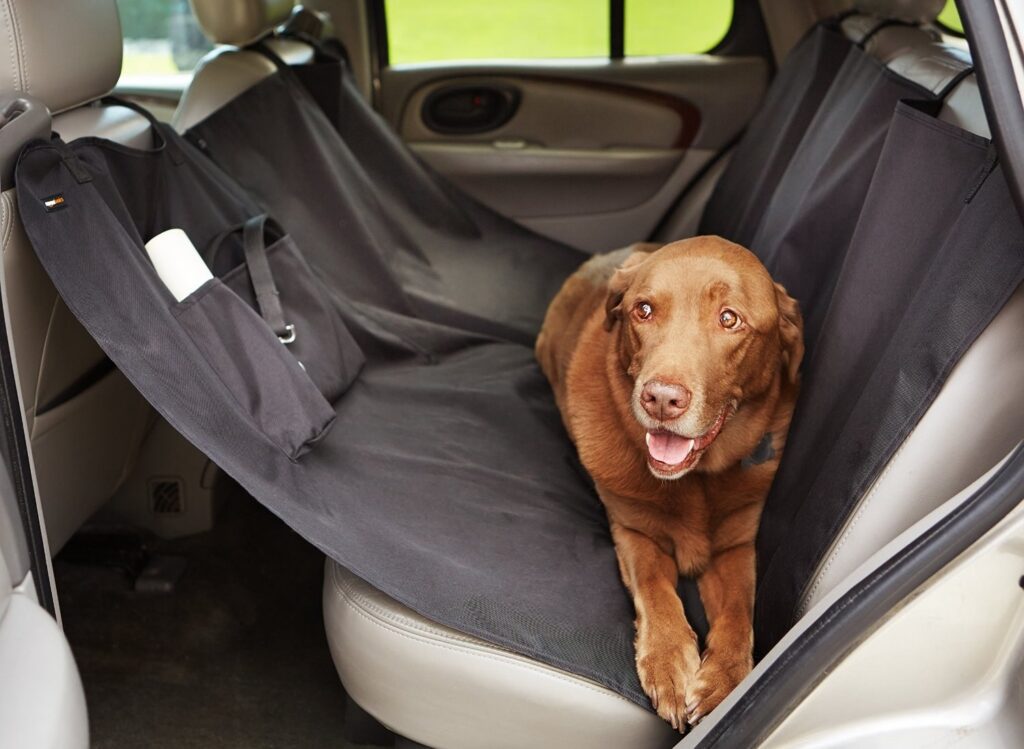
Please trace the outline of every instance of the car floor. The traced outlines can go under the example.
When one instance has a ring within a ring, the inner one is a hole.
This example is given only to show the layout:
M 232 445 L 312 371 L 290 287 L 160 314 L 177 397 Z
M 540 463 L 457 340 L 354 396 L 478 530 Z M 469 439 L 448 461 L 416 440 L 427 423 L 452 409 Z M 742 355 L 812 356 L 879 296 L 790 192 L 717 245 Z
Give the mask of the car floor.
M 136 593 L 130 587 L 127 575 L 119 569 L 75 562 L 59 555 L 54 563 L 64 625 L 85 685 L 93 749 L 135 747 L 354 747 L 342 737 L 346 697 L 333 666 L 324 635 L 321 610 L 322 555 L 231 482 L 223 482 L 224 502 L 213 531 L 181 539 L 146 543 L 153 553 L 186 557 L 187 566 L 172 593 Z

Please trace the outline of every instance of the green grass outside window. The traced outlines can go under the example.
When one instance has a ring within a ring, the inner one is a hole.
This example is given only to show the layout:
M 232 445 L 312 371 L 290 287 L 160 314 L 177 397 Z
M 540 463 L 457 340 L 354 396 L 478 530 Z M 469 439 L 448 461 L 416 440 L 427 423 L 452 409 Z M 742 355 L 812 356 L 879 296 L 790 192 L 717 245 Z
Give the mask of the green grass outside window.
M 391 64 L 459 60 L 607 57 L 610 49 L 608 0 L 501 0 L 497 2 L 482 2 L 471 0 L 386 0 L 385 9 L 388 32 L 389 56 Z M 660 55 L 700 53 L 710 50 L 724 38 L 732 22 L 733 0 L 625 0 L 625 47 L 627 55 Z
M 955 4 L 954 0 L 947 0 L 946 5 L 938 16 L 938 20 L 941 25 L 958 34 L 963 35 L 964 31 L 962 22 Z

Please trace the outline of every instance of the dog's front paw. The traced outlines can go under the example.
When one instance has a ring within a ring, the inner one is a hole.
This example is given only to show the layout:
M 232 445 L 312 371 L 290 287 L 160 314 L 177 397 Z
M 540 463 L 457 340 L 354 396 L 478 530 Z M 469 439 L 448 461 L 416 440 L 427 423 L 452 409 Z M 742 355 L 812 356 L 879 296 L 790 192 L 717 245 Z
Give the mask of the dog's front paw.
M 688 685 L 693 682 L 699 666 L 699 656 L 695 643 L 670 643 L 663 646 L 637 644 L 637 670 L 641 684 L 657 714 L 679 731 L 684 730 L 687 720 L 686 700 Z
M 713 651 L 708 651 L 687 689 L 686 708 L 687 722 L 694 726 L 723 701 L 726 697 L 752 669 L 752 658 L 748 655 L 720 655 Z

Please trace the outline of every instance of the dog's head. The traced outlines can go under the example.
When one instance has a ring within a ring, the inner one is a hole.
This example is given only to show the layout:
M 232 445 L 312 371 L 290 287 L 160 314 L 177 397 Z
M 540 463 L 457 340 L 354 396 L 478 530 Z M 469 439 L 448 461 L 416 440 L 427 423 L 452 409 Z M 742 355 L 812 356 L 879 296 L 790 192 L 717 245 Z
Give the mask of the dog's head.
M 706 453 L 705 470 L 721 469 L 744 456 L 729 454 L 738 442 L 727 437 L 729 419 L 746 404 L 762 399 L 784 378 L 795 385 L 803 353 L 802 320 L 797 304 L 747 249 L 717 237 L 699 237 L 672 243 L 652 253 L 638 252 L 631 255 L 609 281 L 605 324 L 620 364 L 632 381 L 631 412 L 644 431 L 648 466 L 654 475 L 663 479 L 677 479 L 697 467 Z

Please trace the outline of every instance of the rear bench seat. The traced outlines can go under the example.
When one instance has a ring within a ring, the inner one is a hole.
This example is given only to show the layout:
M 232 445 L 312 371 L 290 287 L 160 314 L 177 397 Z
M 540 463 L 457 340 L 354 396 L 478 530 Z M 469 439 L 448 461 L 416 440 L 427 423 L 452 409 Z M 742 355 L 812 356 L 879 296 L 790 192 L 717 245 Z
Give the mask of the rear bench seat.
M 349 695 L 376 718 L 403 736 L 436 748 L 542 746 L 668 746 L 676 740 L 655 715 L 642 711 L 602 687 L 435 624 L 404 607 L 329 560 L 325 568 L 324 617 L 332 655 Z M 1024 374 L 1024 344 L 1018 335 L 1024 320 L 1024 294 L 1019 289 L 954 369 L 935 401 L 874 484 L 865 491 L 852 515 L 831 544 L 800 605 L 801 615 L 869 556 L 998 462 L 1017 442 L 1024 427 L 1024 407 L 1017 388 Z M 953 84 L 939 117 L 985 137 L 989 134 L 976 81 L 966 73 L 963 50 L 942 44 L 937 32 L 857 14 L 844 19 L 839 28 L 849 43 L 858 43 L 888 69 L 878 75 L 897 75 L 933 92 Z M 805 99 L 787 102 L 788 91 L 770 91 L 767 103 L 803 109 L 789 123 L 794 133 L 771 133 L 769 137 L 801 136 L 816 111 L 815 92 L 822 88 L 821 80 L 797 93 Z M 924 13 L 933 20 L 942 2 L 902 3 L 912 21 Z M 950 452 L 941 448 L 951 434 L 972 449 Z M 780 179 L 783 169 L 774 174 L 759 174 L 765 180 Z M 937 470 L 935 455 L 942 455 L 941 470 Z M 765 133 L 752 127 L 752 138 Z
M 419 617 L 333 564 L 327 563 L 324 591 L 325 622 L 333 656 L 350 695 L 379 719 L 402 734 L 437 747 L 550 745 L 557 746 L 663 746 L 677 738 L 660 719 L 593 683 L 502 650 Z M 822 595 L 866 556 L 968 483 L 1004 455 L 1017 440 L 1024 418 L 1015 388 L 1024 369 L 1024 352 L 1016 334 L 1024 317 L 1024 302 L 1019 291 L 958 365 L 931 409 L 860 503 L 860 507 L 834 543 L 805 600 L 805 607 Z M 26 37 L 40 36 L 30 49 L 45 52 L 40 59 L 59 59 L 75 95 L 68 100 L 43 89 L 32 91 L 55 110 L 72 109 L 54 121 L 66 139 L 90 133 L 130 142 L 148 137 L 143 121 L 121 108 L 73 109 L 74 104 L 94 99 L 112 85 L 118 65 L 104 68 L 104 80 L 82 90 L 78 76 L 89 66 L 70 64 L 62 48 L 90 50 L 76 41 L 77 47 L 53 34 L 42 11 L 37 16 L 23 3 L 18 21 Z M 15 296 L 23 289 L 42 288 L 42 298 L 57 299 L 50 287 L 19 230 L 12 195 L 4 193 L 5 292 L 16 332 L 15 344 L 22 387 L 44 379 L 41 371 L 25 370 L 24 360 L 41 362 L 50 331 L 44 314 L 16 313 Z M 926 85 L 955 53 L 935 44 L 933 34 L 896 26 L 879 29 L 863 44 L 894 71 Z M 960 83 L 949 98 L 942 116 L 976 132 L 987 133 L 975 83 L 969 78 Z M 973 448 L 944 457 L 943 471 L 934 471 L 934 441 L 954 433 Z M 24 72 L 25 60 L 8 74 L 17 81 L 50 80 L 53 70 Z M 87 436 L 58 456 L 65 460 L 89 440 L 96 441 L 96 424 L 83 418 L 80 423 Z M 142 437 L 118 430 L 113 444 L 130 456 Z M 71 31 L 95 22 L 92 9 L 82 10 L 83 17 L 63 25 Z M 226 29 L 219 38 L 247 41 L 257 35 L 250 26 L 236 34 Z M 119 409 L 119 400 L 102 400 L 104 408 Z M 8 256 L 22 258 L 22 265 L 9 264 Z M 848 18 L 843 33 L 857 26 Z M 115 20 L 106 17 L 103 21 L 116 30 Z M 51 467 L 45 473 L 60 475 L 60 469 Z M 987 387 L 976 387 L 982 375 Z

